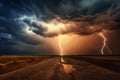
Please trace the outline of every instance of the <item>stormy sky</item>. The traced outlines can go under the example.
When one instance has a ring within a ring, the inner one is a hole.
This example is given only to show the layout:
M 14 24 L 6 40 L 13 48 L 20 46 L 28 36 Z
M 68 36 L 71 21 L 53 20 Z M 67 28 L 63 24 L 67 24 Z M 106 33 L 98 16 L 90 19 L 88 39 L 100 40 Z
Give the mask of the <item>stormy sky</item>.
M 57 53 L 59 54 L 59 48 L 57 42 L 57 37 L 60 35 L 69 35 L 69 36 L 71 40 L 65 41 L 65 39 L 64 38 L 62 43 L 65 49 L 65 53 L 70 54 L 78 54 L 87 55 L 85 54 L 92 55 L 99 55 L 102 43 L 102 41 L 98 34 L 102 32 L 106 37 L 108 41 L 107 44 L 111 50 L 114 56 L 115 55 L 119 55 L 120 53 L 120 37 L 119 39 L 120 31 L 120 0 L 0 0 L 0 55 L 53 55 Z M 72 52 L 70 48 L 73 48 L 74 46 L 74 50 Z M 71 47 L 70 47 L 66 45 L 71 45 Z M 76 40 L 76 42 L 73 41 Z

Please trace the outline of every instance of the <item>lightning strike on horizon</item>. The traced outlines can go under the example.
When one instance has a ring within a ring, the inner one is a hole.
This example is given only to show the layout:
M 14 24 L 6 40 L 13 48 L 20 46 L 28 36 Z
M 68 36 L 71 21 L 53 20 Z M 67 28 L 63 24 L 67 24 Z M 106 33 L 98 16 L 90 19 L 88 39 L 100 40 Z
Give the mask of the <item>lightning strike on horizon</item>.
M 60 55 L 61 56 L 60 59 L 60 64 L 64 62 L 64 60 L 62 56 L 63 54 L 62 42 L 62 38 L 64 38 L 60 35 L 58 36 L 59 38 L 59 43 L 58 41 L 59 45 Z
M 109 48 L 106 43 L 107 42 L 107 38 L 105 37 L 103 33 L 99 33 L 99 34 L 103 39 L 103 45 L 101 49 L 101 54 L 104 55 L 105 54 L 104 50 L 107 49 L 111 55 L 112 53 L 112 52 Z
M 60 55 L 62 56 L 63 55 L 63 51 L 61 43 L 62 41 L 62 37 L 63 36 L 59 35 L 59 43 Z

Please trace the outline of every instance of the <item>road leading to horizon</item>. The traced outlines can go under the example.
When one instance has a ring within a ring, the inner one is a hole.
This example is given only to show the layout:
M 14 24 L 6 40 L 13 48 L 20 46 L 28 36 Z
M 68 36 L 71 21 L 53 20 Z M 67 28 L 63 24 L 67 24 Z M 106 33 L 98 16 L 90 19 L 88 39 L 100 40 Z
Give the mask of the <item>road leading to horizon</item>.
M 79 59 L 78 61 L 78 59 L 74 59 L 70 57 L 55 57 L 50 59 L 49 59 L 45 61 L 32 65 L 31 66 L 20 69 L 4 74 L 0 75 L 0 80 L 120 80 L 120 73 L 97 65 L 93 63 L 91 63 L 88 61 L 83 60 Z

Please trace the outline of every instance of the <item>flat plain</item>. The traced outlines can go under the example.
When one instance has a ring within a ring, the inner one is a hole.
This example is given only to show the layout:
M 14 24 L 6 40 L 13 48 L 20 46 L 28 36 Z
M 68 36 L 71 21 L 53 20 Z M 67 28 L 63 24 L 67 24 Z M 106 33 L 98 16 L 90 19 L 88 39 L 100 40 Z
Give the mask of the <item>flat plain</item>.
M 120 56 L 81 56 L 77 55 L 63 56 L 54 56 L 50 55 L 52 56 L 0 56 L 0 80 L 120 80 Z

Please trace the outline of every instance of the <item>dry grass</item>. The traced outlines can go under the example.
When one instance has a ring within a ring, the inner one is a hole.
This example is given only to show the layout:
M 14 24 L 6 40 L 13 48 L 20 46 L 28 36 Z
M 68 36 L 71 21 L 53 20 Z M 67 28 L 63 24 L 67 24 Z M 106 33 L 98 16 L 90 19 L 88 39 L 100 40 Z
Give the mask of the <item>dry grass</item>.
M 48 59 L 52 57 L 50 56 L 0 56 L 0 74 L 2 74 L 13 71 L 18 69 L 32 65 L 40 62 Z

